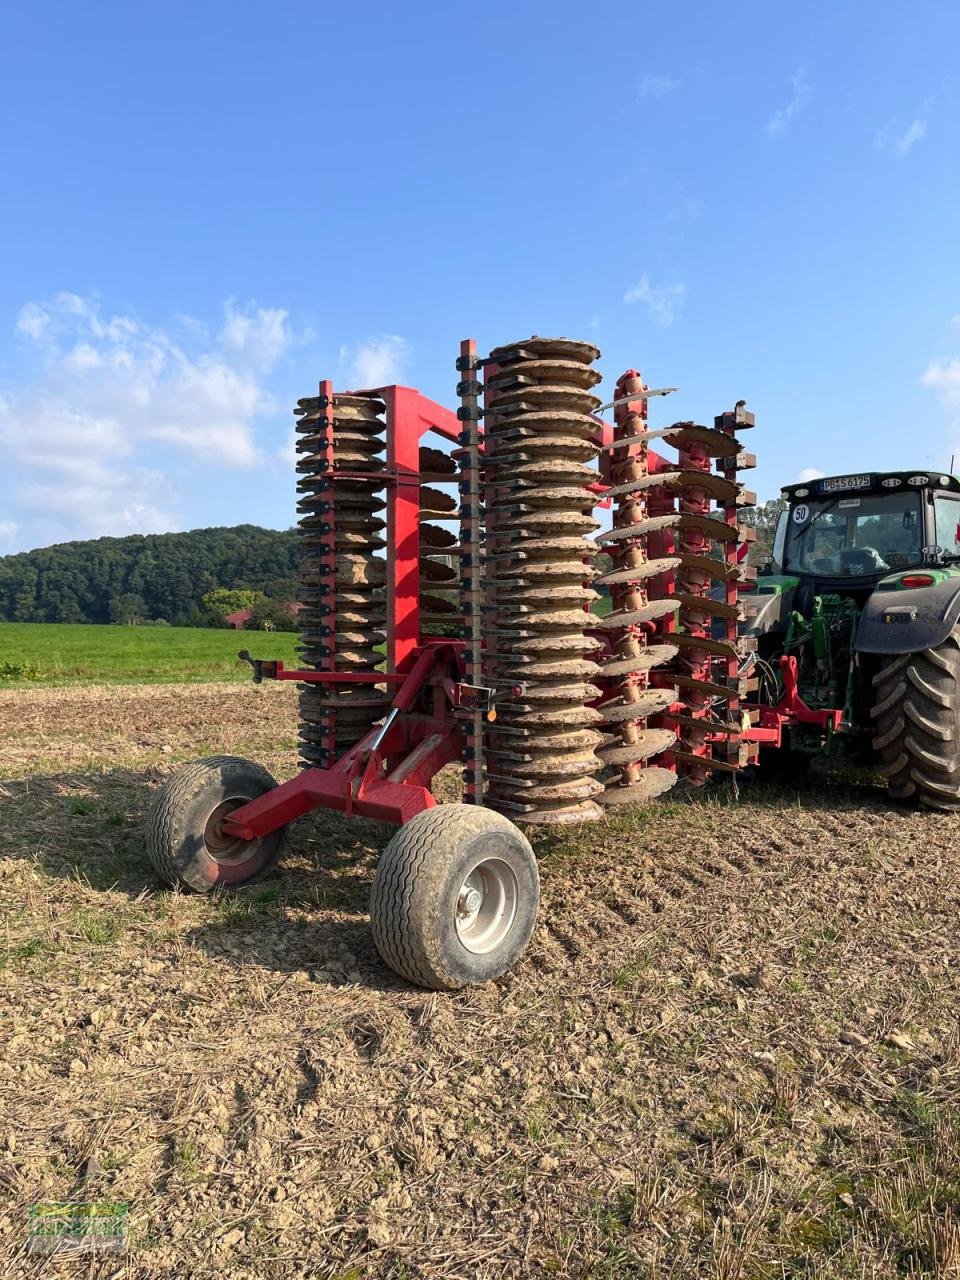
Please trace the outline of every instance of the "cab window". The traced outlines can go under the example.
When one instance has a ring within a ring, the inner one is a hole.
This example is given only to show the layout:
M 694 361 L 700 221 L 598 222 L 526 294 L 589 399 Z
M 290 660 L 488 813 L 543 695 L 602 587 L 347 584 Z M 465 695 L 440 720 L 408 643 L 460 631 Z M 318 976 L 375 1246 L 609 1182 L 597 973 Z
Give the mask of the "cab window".
M 934 504 L 935 512 L 936 542 L 941 552 L 948 556 L 960 555 L 960 499 L 937 494 Z
M 920 563 L 922 559 L 920 497 L 916 492 L 905 491 L 897 494 L 868 494 L 815 500 L 793 504 L 789 513 L 784 560 L 786 570 L 825 577 L 869 577 Z

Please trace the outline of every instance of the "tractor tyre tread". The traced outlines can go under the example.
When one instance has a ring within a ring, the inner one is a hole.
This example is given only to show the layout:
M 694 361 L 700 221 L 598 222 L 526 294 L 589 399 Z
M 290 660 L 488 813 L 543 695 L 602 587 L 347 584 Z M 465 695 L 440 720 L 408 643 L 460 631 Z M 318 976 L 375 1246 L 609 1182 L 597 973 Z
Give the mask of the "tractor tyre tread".
M 960 808 L 960 626 L 936 648 L 895 657 L 877 672 L 873 681 L 877 699 L 870 713 L 874 721 L 874 745 L 880 773 L 886 777 L 889 797 L 898 801 L 917 801 L 926 807 L 951 812 Z

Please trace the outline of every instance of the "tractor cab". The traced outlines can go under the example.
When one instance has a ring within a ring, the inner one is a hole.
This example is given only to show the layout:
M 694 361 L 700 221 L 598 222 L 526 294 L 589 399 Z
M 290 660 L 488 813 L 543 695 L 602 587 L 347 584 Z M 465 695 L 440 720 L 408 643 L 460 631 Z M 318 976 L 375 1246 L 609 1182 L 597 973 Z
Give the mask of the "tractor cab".
M 798 586 L 818 594 L 833 593 L 864 600 L 883 579 L 919 566 L 944 565 L 960 561 L 960 480 L 945 474 L 907 471 L 827 477 L 783 488 L 782 496 L 788 503 L 777 528 L 772 558 L 776 575 L 799 579 Z
M 960 567 L 960 479 L 927 471 L 900 471 L 826 477 L 785 487 L 781 492 L 786 504 L 776 530 L 771 563 L 761 568 L 757 581 L 742 597 L 741 635 L 754 637 L 758 655 L 769 671 L 788 658 L 797 674 L 799 694 L 810 709 L 843 712 L 838 728 L 867 742 L 870 727 L 871 687 L 882 653 L 930 647 L 924 626 L 937 631 L 953 604 Z M 822 748 L 821 736 L 794 732 L 792 737 L 813 752 Z

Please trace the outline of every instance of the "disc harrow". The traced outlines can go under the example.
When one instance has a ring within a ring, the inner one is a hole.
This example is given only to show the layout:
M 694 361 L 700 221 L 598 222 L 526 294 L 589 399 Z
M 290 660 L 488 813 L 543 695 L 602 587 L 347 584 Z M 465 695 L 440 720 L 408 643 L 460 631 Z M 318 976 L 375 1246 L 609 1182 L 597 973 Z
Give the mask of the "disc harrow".
M 587 585 L 596 574 L 589 564 L 593 548 L 587 536 L 597 528 L 588 486 L 597 476 L 587 464 L 598 455 L 598 421 L 593 415 L 600 402 L 591 391 L 601 377 L 591 366 L 600 353 L 590 343 L 535 337 L 521 343 L 495 349 L 489 356 L 484 384 L 485 591 L 484 602 L 486 644 L 482 671 L 490 685 L 509 685 L 519 691 L 498 706 L 496 719 L 486 727 L 487 805 L 528 824 L 552 825 L 596 819 L 602 815 L 595 799 L 604 789 L 595 776 L 602 765 L 594 750 L 602 741 L 599 713 L 589 705 L 600 696 L 592 681 L 599 669 L 594 657 L 602 643 L 588 633 L 587 607 L 597 594 Z
M 787 659 L 781 703 L 740 710 L 739 699 L 751 685 L 746 641 L 737 641 L 738 584 L 749 572 L 740 561 L 750 534 L 737 523 L 737 508 L 752 500 L 737 483 L 737 471 L 752 464 L 737 436 L 754 422 L 741 403 L 709 428 L 686 422 L 650 430 L 647 402 L 672 390 L 647 388 L 636 369 L 623 374 L 611 404 L 599 404 L 596 348 L 587 342 L 534 337 L 479 357 L 473 338 L 459 344 L 456 412 L 398 384 L 337 394 L 329 380 L 296 406 L 300 556 L 299 668 L 248 655 L 256 679 L 294 680 L 300 685 L 299 775 L 278 785 L 260 766 L 228 756 L 196 762 L 162 788 L 153 807 L 148 844 L 153 863 L 168 882 L 204 891 L 251 880 L 279 854 L 285 825 L 319 809 L 399 825 L 376 872 L 370 922 L 380 956 L 405 979 L 438 990 L 496 978 L 516 963 L 535 927 L 539 882 L 534 848 L 514 823 L 548 827 L 597 820 L 611 807 L 649 802 L 683 776 L 693 782 L 746 763 L 759 742 L 778 747 L 784 722 L 838 729 L 841 712 L 810 709 L 797 695 L 796 662 Z M 450 765 L 464 769 L 463 803 L 438 805 L 432 783 Z M 598 533 L 597 506 L 612 510 L 612 527 Z M 601 592 L 610 594 L 610 612 L 594 612 Z M 677 448 L 676 464 L 649 446 Z M 595 564 L 602 546 L 610 563 Z
M 445 491 L 434 487 L 435 483 L 456 484 L 458 480 L 458 467 L 454 457 L 432 447 L 421 447 L 419 451 L 420 467 L 420 525 L 419 598 L 421 627 L 428 632 L 439 631 L 459 634 L 462 627 L 462 617 L 454 595 L 459 575 L 454 563 L 459 554 L 456 536 L 443 522 L 458 521 L 460 517 L 456 499 Z
M 740 677 L 740 662 L 746 642 L 736 639 L 740 615 L 736 585 L 750 570 L 740 564 L 738 548 L 752 537 L 752 531 L 738 524 L 736 511 L 754 500 L 735 479 L 743 454 L 733 429 L 753 426 L 753 418 L 739 404 L 733 414 L 721 415 L 713 429 L 685 421 L 655 432 L 645 430 L 645 422 L 635 421 L 622 437 L 626 445 L 642 455 L 652 438 L 678 447 L 679 458 L 675 467 L 662 459 L 654 472 L 637 468 L 626 478 L 617 475 L 610 492 L 627 512 L 601 539 L 618 558 L 624 548 L 645 541 L 652 565 L 673 567 L 674 573 L 649 572 L 648 608 L 664 607 L 651 620 L 658 634 L 674 648 L 669 670 L 653 677 L 658 686 L 671 682 L 677 696 L 673 707 L 660 710 L 656 724 L 674 736 L 669 761 L 692 785 L 701 785 L 712 771 L 737 769 L 747 760 L 740 746 L 742 725 L 737 706 L 745 683 Z M 607 580 L 622 584 L 626 569 L 616 569 Z M 713 502 L 723 503 L 721 514 L 714 514 Z M 711 470 L 716 459 L 723 473 Z M 724 639 L 714 636 L 719 626 Z
M 671 707 L 677 693 L 669 684 L 650 685 L 652 679 L 679 651 L 671 644 L 650 645 L 647 640 L 658 618 L 671 615 L 675 606 L 670 599 L 651 602 L 648 591 L 652 579 L 669 576 L 680 561 L 674 556 L 648 557 L 647 535 L 661 526 L 646 517 L 646 495 L 657 477 L 650 475 L 646 425 L 647 408 L 642 377 L 631 369 L 616 384 L 613 442 L 610 461 L 611 486 L 606 493 L 615 499 L 612 529 L 599 536 L 607 546 L 613 567 L 595 580 L 610 589 L 612 611 L 600 621 L 600 629 L 609 638 L 610 652 L 599 671 L 606 695 L 598 707 L 609 733 L 597 753 L 605 767 L 602 805 L 640 804 L 668 790 L 677 780 L 673 771 L 650 762 L 671 748 L 677 737 L 671 729 L 648 727 L 649 718 Z
M 326 395 L 321 387 L 321 394 L 297 402 L 298 504 L 301 551 L 299 578 L 300 612 L 298 618 L 303 665 L 319 671 L 374 672 L 385 637 L 384 560 L 375 554 L 386 546 L 382 473 L 385 444 L 382 400 L 374 395 Z M 300 755 L 303 766 L 329 765 L 383 716 L 390 702 L 385 690 L 369 683 L 344 681 L 335 685 L 303 684 L 300 691 Z

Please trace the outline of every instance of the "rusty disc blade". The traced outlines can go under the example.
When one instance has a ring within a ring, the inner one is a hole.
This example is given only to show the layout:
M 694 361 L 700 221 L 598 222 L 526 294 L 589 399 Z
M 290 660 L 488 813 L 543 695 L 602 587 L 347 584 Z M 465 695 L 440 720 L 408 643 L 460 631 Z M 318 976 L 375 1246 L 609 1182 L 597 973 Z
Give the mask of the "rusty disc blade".
M 487 750 L 488 759 L 497 761 L 496 772 L 518 778 L 545 779 L 556 777 L 569 777 L 578 778 L 594 774 L 602 766 L 593 751 L 558 751 L 553 753 L 533 751 L 534 743 L 525 744 L 520 748 L 524 754 L 529 754 L 530 759 L 520 760 L 509 759 L 511 751 Z
M 534 661 L 529 663 L 516 663 L 512 660 L 507 660 L 497 664 L 501 673 L 504 677 L 522 682 L 526 680 L 567 679 L 578 677 L 588 677 L 598 674 L 599 670 L 597 663 L 584 659 L 567 659 L 563 660 Z
M 460 607 L 457 603 L 432 594 L 420 594 L 420 610 L 442 615 L 458 613 Z
M 638 656 L 618 658 L 602 663 L 600 675 L 605 679 L 639 673 L 664 664 L 676 656 L 679 650 L 674 644 L 647 645 Z
M 674 732 L 664 729 L 648 729 L 638 732 L 636 742 L 598 748 L 595 752 L 605 765 L 620 766 L 641 762 L 669 749 L 677 741 L 677 736 Z
M 607 787 L 598 802 L 606 808 L 621 804 L 643 804 L 663 794 L 675 785 L 678 776 L 671 770 L 653 766 L 643 770 L 641 780 L 626 785 L 615 783 Z
M 584 389 L 592 388 L 602 380 L 602 375 L 580 359 L 564 359 L 558 349 L 545 350 L 535 359 L 521 358 L 500 369 L 484 380 L 487 387 L 497 387 L 510 384 L 513 379 L 518 376 L 554 386 L 564 386 L 568 384 Z
M 536 462 L 542 459 L 560 459 L 564 461 L 592 458 L 598 453 L 598 446 L 591 441 L 577 437 L 546 434 L 530 436 L 521 440 L 500 442 L 490 455 L 490 461 L 496 463 L 518 463 Z
M 444 513 L 454 511 L 457 505 L 456 498 L 452 495 L 428 485 L 421 485 L 419 489 L 420 506 L 422 510 L 427 509 Z
M 541 707 L 525 711 L 499 711 L 497 723 L 506 727 L 527 728 L 547 728 L 564 726 L 573 727 L 584 727 L 600 723 L 602 718 L 599 712 L 593 707 L 580 704 L 563 707 Z
M 680 522 L 680 513 L 670 513 L 647 518 L 641 521 L 628 525 L 616 527 L 598 533 L 593 540 L 597 543 L 610 543 L 638 537 L 665 529 L 678 527 Z
M 541 357 L 546 355 L 589 364 L 600 357 L 600 350 L 594 345 L 588 342 L 561 337 L 551 338 L 538 335 L 533 335 L 527 339 L 501 345 L 491 351 L 489 357 L 491 361 L 502 366 L 529 357 Z
M 518 561 L 517 565 L 499 580 L 505 588 L 537 585 L 540 580 L 548 580 L 544 589 L 552 591 L 556 582 L 579 585 L 594 579 L 598 572 L 593 566 L 582 562 L 577 559 L 569 563 L 557 563 L 546 560 L 525 559 Z
M 565 730 L 557 726 L 553 732 L 530 729 L 519 732 L 505 732 L 513 726 L 502 726 L 497 722 L 487 728 L 491 739 L 497 738 L 498 729 L 502 729 L 501 744 L 508 751 L 512 744 L 516 744 L 512 749 L 523 750 L 527 736 L 538 750 L 546 751 L 561 750 L 594 750 L 602 741 L 604 735 L 595 730 L 587 728 L 570 728 Z
M 703 756 L 679 750 L 673 752 L 675 760 L 684 764 L 703 768 L 710 771 L 731 772 L 739 772 L 740 765 L 709 756 Z
M 508 437 L 511 431 L 518 429 L 535 433 L 568 434 L 593 437 L 599 435 L 602 428 L 599 420 L 589 413 L 580 413 L 568 407 L 563 408 L 537 409 L 523 413 L 500 417 L 490 429 L 491 438 Z
M 515 821 L 523 824 L 545 826 L 575 825 L 600 820 L 603 816 L 602 811 L 594 801 L 587 800 L 576 804 L 566 804 L 553 807 L 537 807 L 527 811 L 513 815 Z
M 630 626 L 664 617 L 676 610 L 678 606 L 674 597 L 651 601 L 639 609 L 625 610 L 617 610 L 597 619 L 594 625 L 605 631 L 614 630 L 621 627 Z
M 680 606 L 682 613 L 691 612 L 699 612 L 715 617 L 730 619 L 738 619 L 742 615 L 739 607 L 716 600 L 708 596 L 700 596 L 684 593 L 677 593 L 673 598 Z
M 702 637 L 683 632 L 672 633 L 672 642 L 683 650 L 692 650 L 699 649 L 706 653 L 732 660 L 739 657 L 738 651 L 733 645 L 707 637 Z
M 522 631 L 511 632 L 499 631 L 496 635 L 490 655 L 492 661 L 511 661 L 512 651 L 528 655 L 554 653 L 560 656 L 570 653 L 587 653 L 602 648 L 602 641 L 582 633 L 562 633 L 552 632 L 544 634 L 530 633 Z
M 554 683 L 528 682 L 522 679 L 515 682 L 524 684 L 523 693 L 517 696 L 514 704 L 520 711 L 533 709 L 528 705 L 542 702 L 576 704 L 588 704 L 599 699 L 602 693 L 595 685 L 585 682 Z M 501 683 L 509 683 L 505 680 Z
M 485 396 L 485 409 L 510 417 L 516 412 L 529 411 L 541 412 L 545 409 L 568 409 L 582 413 L 592 413 L 601 406 L 601 398 L 593 393 L 571 386 L 553 385 L 544 383 L 532 384 L 517 382 L 514 386 L 491 387 Z
M 594 483 L 597 479 L 597 473 L 586 465 L 567 459 L 545 459 L 534 462 L 524 462 L 517 465 L 512 474 L 518 479 L 531 479 L 540 484 L 548 481 L 574 485 Z
M 496 525 L 496 534 L 515 532 L 529 533 L 537 536 L 554 531 L 565 536 L 577 533 L 588 534 L 599 528 L 599 522 L 591 516 L 575 511 L 543 510 L 517 513 L 499 513 Z
M 424 557 L 419 560 L 419 573 L 422 580 L 432 582 L 449 582 L 458 580 L 460 575 L 458 569 L 445 563 L 441 560 Z
M 455 477 L 458 470 L 456 461 L 451 455 L 431 446 L 420 446 L 418 456 L 421 475 L 428 472 L 443 477 Z
M 645 580 L 671 570 L 679 565 L 681 561 L 679 557 L 668 557 L 645 561 L 641 564 L 615 570 L 602 575 L 596 579 L 597 585 L 612 585 Z
M 498 497 L 487 503 L 488 512 L 519 506 L 521 510 L 540 506 L 555 507 L 566 510 L 580 507 L 585 515 L 594 506 L 594 497 L 585 487 L 578 485 L 558 484 L 546 487 L 529 484 L 518 491 Z
M 625 701 L 619 698 L 599 704 L 598 708 L 605 723 L 618 723 L 643 719 L 662 712 L 677 701 L 677 689 L 649 689 L 640 691 L 635 701 Z
M 692 694 L 699 694 L 705 697 L 718 698 L 731 700 L 739 697 L 738 689 L 731 687 L 725 686 L 691 676 L 676 675 L 671 674 L 670 679 L 681 689 L 687 690 Z

